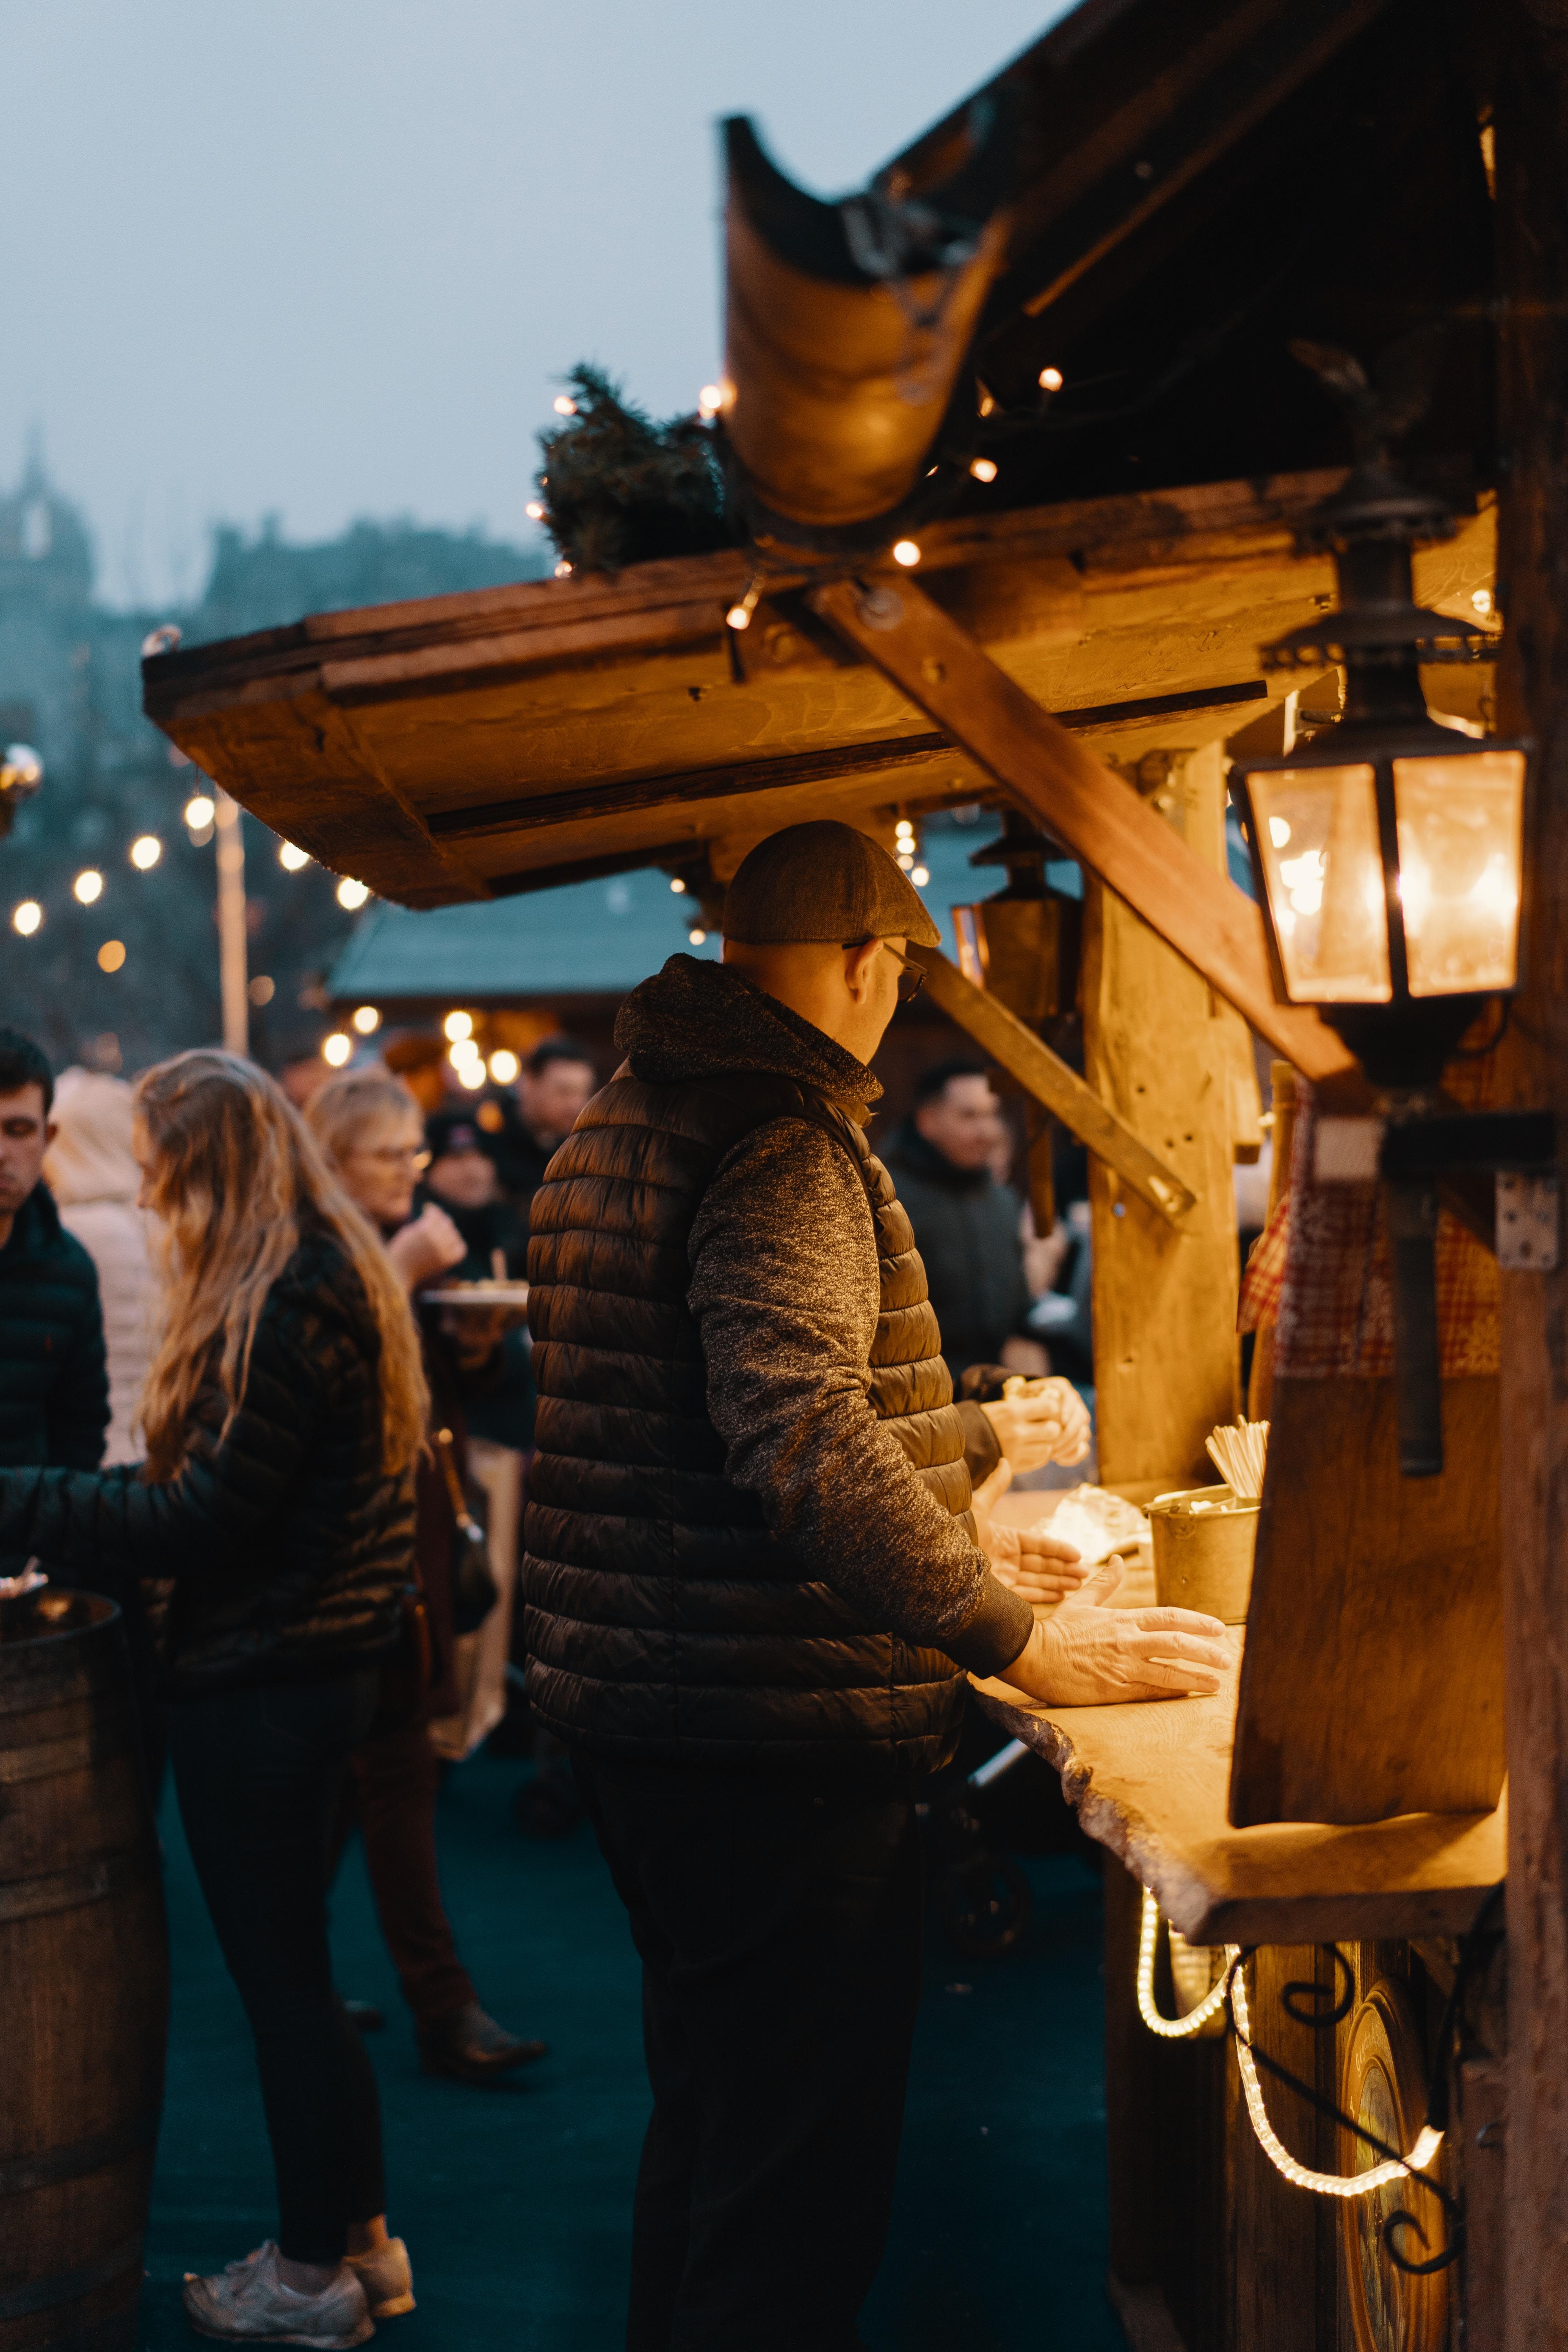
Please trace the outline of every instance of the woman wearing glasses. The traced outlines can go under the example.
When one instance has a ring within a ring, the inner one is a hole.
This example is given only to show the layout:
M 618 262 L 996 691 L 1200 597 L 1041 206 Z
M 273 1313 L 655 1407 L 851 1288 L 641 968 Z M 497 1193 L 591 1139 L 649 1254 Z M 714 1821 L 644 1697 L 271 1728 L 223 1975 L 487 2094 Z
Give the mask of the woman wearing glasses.
M 421 1317 L 425 1365 L 432 1400 L 431 1444 L 417 1466 L 417 1563 L 434 1642 L 437 1681 L 417 1705 L 358 1747 L 351 1761 L 358 1814 L 381 1925 L 412 2012 L 425 2068 L 467 2082 L 486 2082 L 543 2054 L 544 2044 L 510 2034 L 485 2011 L 458 1956 L 437 1883 L 435 1816 L 440 1768 L 426 1734 L 427 1722 L 457 1703 L 448 1681 L 453 1637 L 455 1545 L 459 1541 L 447 1464 L 437 1456 L 434 1432 L 443 1432 L 460 1484 L 464 1391 L 483 1383 L 498 1353 L 495 1332 L 465 1316 L 450 1338 L 429 1315 Z M 433 1202 L 413 1215 L 418 1177 L 426 1160 L 422 1112 L 406 1086 L 383 1068 L 336 1076 L 316 1092 L 306 1119 L 349 1194 L 380 1232 L 394 1270 L 416 1306 L 418 1290 L 462 1262 L 468 1247 L 447 1213 Z

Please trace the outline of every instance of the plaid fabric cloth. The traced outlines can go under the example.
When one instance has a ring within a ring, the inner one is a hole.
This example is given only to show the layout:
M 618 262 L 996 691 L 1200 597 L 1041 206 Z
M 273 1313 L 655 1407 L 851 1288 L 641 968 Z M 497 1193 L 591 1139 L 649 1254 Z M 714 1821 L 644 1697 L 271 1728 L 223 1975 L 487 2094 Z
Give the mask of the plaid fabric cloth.
M 1318 1184 L 1314 1176 L 1316 1112 L 1310 1087 L 1301 1080 L 1290 1183 L 1249 1257 L 1242 1285 L 1238 1325 L 1244 1332 L 1273 1322 L 1276 1331 L 1275 1371 L 1298 1377 L 1386 1376 L 1393 1370 L 1393 1317 L 1387 1241 L 1379 1187 L 1375 1182 Z M 1436 1277 L 1442 1372 L 1446 1377 L 1499 1370 L 1498 1270 L 1495 1257 L 1446 1210 L 1440 1216 L 1436 1247 Z

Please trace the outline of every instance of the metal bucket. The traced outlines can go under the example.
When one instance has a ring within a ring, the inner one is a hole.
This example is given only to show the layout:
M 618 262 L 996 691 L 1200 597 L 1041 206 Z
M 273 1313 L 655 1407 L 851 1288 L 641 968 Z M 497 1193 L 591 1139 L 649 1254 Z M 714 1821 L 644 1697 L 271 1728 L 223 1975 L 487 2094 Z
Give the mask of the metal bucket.
M 1260 1505 L 1237 1497 L 1226 1485 L 1162 1495 L 1149 1506 L 1157 1601 L 1204 1612 L 1228 1623 L 1242 1623 L 1247 1617 Z

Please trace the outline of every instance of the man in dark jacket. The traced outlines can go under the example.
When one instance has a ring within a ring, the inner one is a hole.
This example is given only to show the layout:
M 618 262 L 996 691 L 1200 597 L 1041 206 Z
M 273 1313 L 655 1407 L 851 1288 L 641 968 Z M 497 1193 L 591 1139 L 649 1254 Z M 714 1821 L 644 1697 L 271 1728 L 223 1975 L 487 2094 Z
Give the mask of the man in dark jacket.
M 1032 1300 L 1024 1270 L 1020 1201 L 1010 1186 L 996 1180 L 991 1164 L 1002 1130 L 1000 1108 L 984 1064 L 956 1056 L 929 1067 L 917 1083 L 913 1113 L 893 1135 L 885 1156 L 911 1223 L 942 1337 L 942 1350 L 955 1385 L 972 1364 L 997 1364 L 1007 1339 L 1022 1331 Z
M 566 1137 L 598 1082 L 591 1049 L 565 1034 L 543 1039 L 525 1058 L 516 1081 L 514 1097 L 501 1103 L 504 1123 L 499 1132 L 487 1136 L 485 1147 L 496 1163 L 506 1197 L 526 1228 L 531 1199 L 555 1150 Z
M 886 2231 L 920 1972 L 921 1874 L 911 1801 L 920 1777 L 952 1753 L 968 1668 L 1064 1703 L 1217 1687 L 1219 1626 L 1186 1612 L 1103 1609 L 1103 1576 L 1040 1622 L 975 1544 L 964 1438 L 907 1219 L 863 1136 L 874 1055 L 901 987 L 919 982 L 905 941 L 935 942 L 934 927 L 891 857 L 847 825 L 794 826 L 753 849 L 730 887 L 723 965 L 677 956 L 626 1002 L 616 1034 L 627 1061 L 583 1113 L 535 1198 L 529 1264 L 540 1412 L 528 1515 L 529 1692 L 538 1717 L 567 1742 L 644 1963 L 645 2042 L 656 2104 L 638 2173 L 629 2352 L 848 2352 Z M 1074 1553 L 1036 1538 L 1031 1558 L 1060 1595 L 1078 1581 Z
M 31 1038 L 0 1028 L 0 1465 L 53 1465 L 76 1469 L 96 1468 L 101 1458 L 110 1415 L 106 1360 L 96 1271 L 90 1255 L 63 1227 L 42 1173 L 44 1152 L 52 1135 L 53 1073 L 46 1057 Z M 0 1575 L 15 1574 L 23 1564 L 20 1559 L 2 1558 Z

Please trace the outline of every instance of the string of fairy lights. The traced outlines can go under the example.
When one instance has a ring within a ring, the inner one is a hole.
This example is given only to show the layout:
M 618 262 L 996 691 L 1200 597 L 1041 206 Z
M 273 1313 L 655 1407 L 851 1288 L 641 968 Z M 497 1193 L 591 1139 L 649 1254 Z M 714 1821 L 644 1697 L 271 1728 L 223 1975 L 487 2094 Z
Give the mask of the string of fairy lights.
M 1186 2039 L 1200 2033 L 1228 2002 L 1234 2025 L 1238 2067 L 1248 2116 L 1260 2147 L 1284 2179 L 1314 2194 L 1340 2200 L 1356 2200 L 1427 2170 L 1442 2147 L 1444 2133 L 1425 2122 L 1408 2153 L 1348 2175 L 1328 2174 L 1302 2166 L 1284 2146 L 1268 2116 L 1255 2057 L 1245 1980 L 1245 1955 L 1241 1946 L 1225 1945 L 1223 1972 L 1206 1994 L 1180 2018 L 1167 2019 L 1157 2008 L 1154 1981 L 1160 1914 L 1157 1897 L 1146 1886 L 1142 1894 L 1140 1940 L 1135 1981 L 1139 2012 L 1149 2032 L 1164 2040 Z
M 191 845 L 199 849 L 214 841 L 218 806 L 209 793 L 198 790 L 187 799 L 181 813 Z M 85 866 L 75 874 L 69 884 L 70 897 L 82 908 L 97 907 L 111 895 L 109 877 L 102 866 Z M 9 919 L 11 929 L 23 940 L 35 940 L 45 929 L 49 910 L 44 899 L 27 896 L 12 906 Z M 138 876 L 151 875 L 163 862 L 166 844 L 158 834 L 143 831 L 133 837 L 125 851 L 126 860 Z M 359 912 L 372 898 L 368 885 L 347 876 L 338 881 L 335 895 L 339 905 L 348 913 Z M 100 970 L 109 975 L 125 967 L 128 952 L 124 940 L 112 936 L 103 940 L 95 955 Z M 310 854 L 281 838 L 278 844 L 279 863 L 287 873 L 297 874 L 313 864 Z M 262 985 L 270 995 L 270 982 L 253 982 L 253 1002 L 266 1002 L 254 992 Z

